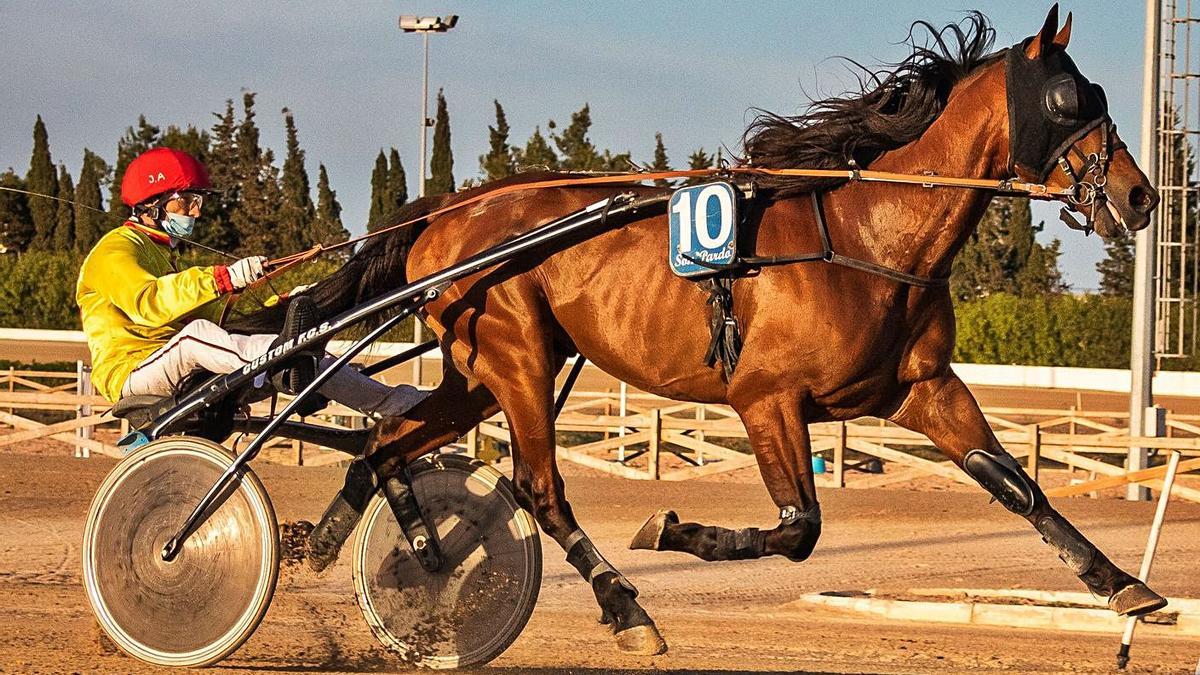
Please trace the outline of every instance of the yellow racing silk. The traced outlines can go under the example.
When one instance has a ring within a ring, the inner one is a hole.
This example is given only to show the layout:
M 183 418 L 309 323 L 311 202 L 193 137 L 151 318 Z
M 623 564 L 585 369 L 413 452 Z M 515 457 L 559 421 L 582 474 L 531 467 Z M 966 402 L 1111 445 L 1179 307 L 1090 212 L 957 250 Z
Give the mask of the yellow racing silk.
M 204 318 L 219 324 L 224 304 L 218 300 L 222 290 L 216 267 L 178 268 L 178 256 L 162 233 L 129 223 L 110 231 L 100 239 L 83 262 L 77 284 L 76 299 L 81 311 L 82 324 L 91 355 L 93 383 L 103 396 L 113 402 L 119 399 L 124 382 L 132 371 L 191 320 Z

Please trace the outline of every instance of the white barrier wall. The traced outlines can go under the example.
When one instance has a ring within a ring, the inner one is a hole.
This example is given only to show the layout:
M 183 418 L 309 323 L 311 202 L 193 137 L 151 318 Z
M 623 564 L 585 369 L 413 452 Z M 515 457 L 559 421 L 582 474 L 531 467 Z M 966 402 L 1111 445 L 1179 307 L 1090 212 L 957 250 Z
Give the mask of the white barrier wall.
M 1130 388 L 1130 370 L 982 364 L 956 364 L 952 368 L 967 384 L 1055 389 L 1079 389 L 1112 392 L 1128 392 Z M 1182 396 L 1200 396 L 1200 372 L 1163 371 L 1155 374 L 1153 387 L 1156 395 Z M 26 341 L 48 343 L 85 343 L 82 331 L 0 328 L 0 341 Z M 411 343 L 377 343 L 369 348 L 365 355 L 380 358 L 395 354 L 411 346 Z M 351 343 L 342 341 L 334 341 L 329 345 L 332 352 L 339 353 Z M 440 360 L 440 352 L 434 351 L 427 355 L 426 359 Z

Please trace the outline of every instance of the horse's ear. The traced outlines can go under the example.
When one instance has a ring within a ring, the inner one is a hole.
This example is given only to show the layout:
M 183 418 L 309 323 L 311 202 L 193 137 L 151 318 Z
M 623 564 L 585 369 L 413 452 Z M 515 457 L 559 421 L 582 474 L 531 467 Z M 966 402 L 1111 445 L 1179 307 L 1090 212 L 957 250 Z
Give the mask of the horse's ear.
M 1071 34 L 1072 22 L 1072 13 L 1068 12 L 1065 22 L 1053 40 L 1053 44 L 1064 49 L 1068 46 Z
M 1028 44 L 1025 49 L 1027 57 L 1032 60 L 1039 58 L 1054 41 L 1058 28 L 1058 5 L 1056 2 L 1049 11 L 1042 28 L 1039 32 Z

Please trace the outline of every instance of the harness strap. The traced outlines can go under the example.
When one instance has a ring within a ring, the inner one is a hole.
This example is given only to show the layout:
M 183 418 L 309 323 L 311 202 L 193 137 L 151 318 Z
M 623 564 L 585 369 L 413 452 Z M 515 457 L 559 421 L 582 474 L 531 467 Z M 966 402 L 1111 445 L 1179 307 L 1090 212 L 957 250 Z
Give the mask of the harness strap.
M 732 292 L 734 279 L 731 275 L 723 274 L 707 280 L 710 297 L 707 302 L 711 307 L 710 320 L 710 341 L 704 359 L 705 364 L 711 367 L 719 360 L 722 365 L 726 382 L 730 381 L 736 367 L 742 345 L 740 330 L 733 312 L 733 296 Z
M 770 266 L 802 262 L 822 261 L 874 274 L 897 282 L 922 288 L 939 287 L 948 285 L 949 277 L 929 277 L 912 274 L 874 263 L 843 255 L 833 251 L 827 223 L 824 215 L 819 191 L 810 193 L 818 231 L 822 242 L 823 251 L 780 256 L 740 256 L 738 261 L 754 267 Z

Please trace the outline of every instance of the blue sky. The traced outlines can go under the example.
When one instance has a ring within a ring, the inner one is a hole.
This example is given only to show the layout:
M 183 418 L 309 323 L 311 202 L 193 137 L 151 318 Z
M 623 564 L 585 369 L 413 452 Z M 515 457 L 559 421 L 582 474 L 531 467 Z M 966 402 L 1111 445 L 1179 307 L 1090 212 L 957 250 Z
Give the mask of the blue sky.
M 662 132 L 672 162 L 681 165 L 695 148 L 735 147 L 754 106 L 791 114 L 803 109 L 807 95 L 834 95 L 850 84 L 843 66 L 829 57 L 842 54 L 866 63 L 901 59 L 908 25 L 918 18 L 941 24 L 961 19 L 966 9 L 981 8 L 995 23 L 998 47 L 1015 42 L 1039 29 L 1050 3 L 1024 0 L 970 4 L 943 1 L 741 2 L 383 2 L 361 3 L 295 2 L 9 2 L 0 0 L 0 87 L 0 168 L 28 169 L 33 119 L 40 113 L 48 126 L 53 157 L 77 173 L 84 146 L 112 161 L 118 136 L 143 113 L 153 124 L 212 124 L 211 114 L 246 89 L 257 92 L 262 141 L 282 155 L 283 127 L 279 109 L 289 107 L 295 114 L 313 183 L 318 162 L 326 164 L 350 230 L 360 231 L 368 209 L 370 170 L 380 147 L 398 147 L 415 195 L 419 133 L 421 39 L 398 31 L 398 14 L 461 15 L 453 32 L 431 38 L 431 89 L 444 88 L 450 110 L 456 180 L 477 175 L 496 98 L 504 105 L 516 144 L 549 119 L 563 122 L 586 102 L 591 104 L 595 144 L 650 161 L 656 131 Z M 1132 0 L 1063 1 L 1062 9 L 1076 12 L 1070 51 L 1085 75 L 1106 87 L 1120 132 L 1136 155 L 1140 117 L 1143 4 Z M 1064 239 L 1062 267 L 1077 290 L 1097 287 L 1094 263 L 1104 255 L 1100 241 L 1063 229 L 1051 207 L 1037 206 L 1034 217 L 1047 220 L 1046 236 Z

